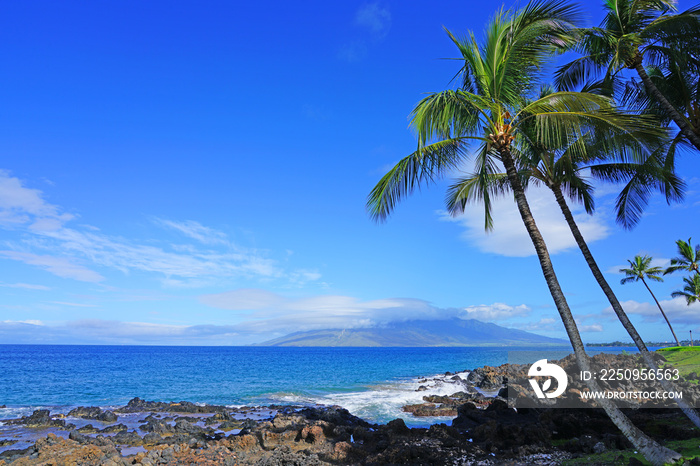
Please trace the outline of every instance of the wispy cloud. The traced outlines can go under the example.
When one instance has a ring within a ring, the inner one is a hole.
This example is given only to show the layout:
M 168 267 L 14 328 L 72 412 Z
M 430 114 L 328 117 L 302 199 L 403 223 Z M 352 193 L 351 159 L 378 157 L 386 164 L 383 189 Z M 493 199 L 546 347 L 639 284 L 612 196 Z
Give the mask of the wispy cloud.
M 589 325 L 579 325 L 578 328 L 580 332 L 588 333 L 593 332 L 602 332 L 604 327 L 600 324 L 591 324 Z
M 482 205 L 469 205 L 463 215 L 453 218 L 445 212 L 439 213 L 442 219 L 458 223 L 466 229 L 461 237 L 484 252 L 514 257 L 524 257 L 534 255 L 535 251 L 529 236 L 524 226 L 516 205 L 511 196 L 506 196 L 493 201 L 492 212 L 494 220 L 494 229 L 490 232 L 484 231 L 484 214 Z M 530 207 L 538 227 L 546 242 L 549 252 L 553 254 L 576 247 L 575 241 L 551 192 L 544 188 L 530 187 L 527 192 Z M 590 243 L 606 238 L 609 234 L 609 229 L 601 213 L 589 217 L 579 205 L 570 205 L 578 226 L 586 241 Z
M 75 263 L 69 258 L 46 255 L 39 255 L 28 252 L 5 250 L 0 252 L 0 256 L 17 261 L 38 267 L 60 277 L 95 283 L 104 280 L 104 277 L 98 273 Z
M 464 310 L 469 318 L 486 321 L 498 321 L 511 319 L 515 317 L 520 317 L 529 315 L 531 311 L 529 307 L 525 305 L 512 306 L 502 303 L 496 303 L 489 305 L 482 305 L 467 307 Z
M 196 240 L 203 244 L 212 245 L 220 244 L 231 245 L 226 234 L 220 231 L 204 226 L 198 222 L 191 220 L 180 222 L 158 218 L 154 218 L 154 222 L 161 225 L 178 231 L 188 237 Z
M 237 322 L 229 325 L 178 325 L 170 323 L 126 322 L 93 318 L 49 323 L 33 320 L 12 320 L 0 321 L 0 341 L 8 343 L 134 344 L 221 345 L 240 345 L 260 342 L 298 331 L 325 329 L 374 327 L 393 322 L 413 320 L 436 320 L 452 318 L 476 318 L 474 309 L 480 309 L 478 317 L 487 317 L 487 308 L 504 312 L 509 309 L 517 315 L 523 315 L 526 306 L 510 306 L 498 303 L 490 306 L 476 306 L 469 308 L 440 308 L 420 299 L 400 298 L 377 299 L 364 301 L 350 296 L 329 295 L 302 297 L 288 297 L 260 289 L 238 289 L 230 292 L 200 296 L 200 301 L 209 306 L 232 311 L 231 321 Z M 540 333 L 547 330 L 541 324 L 530 329 Z M 75 306 L 79 303 L 56 302 L 52 304 Z M 501 317 L 495 310 L 492 316 Z
M 553 332 L 561 332 L 564 328 L 561 321 L 553 318 L 542 318 L 536 322 L 524 322 L 514 323 L 513 327 L 526 331 L 544 334 L 550 334 Z
M 665 300 L 658 301 L 671 322 L 696 325 L 700 324 L 700 303 L 696 302 L 689 306 L 684 298 L 679 297 Z M 633 300 L 629 300 L 620 303 L 627 314 L 634 314 L 642 316 L 644 321 L 649 322 L 658 322 L 665 325 L 665 322 L 656 304 L 645 302 L 640 302 Z M 611 314 L 614 312 L 609 305 L 603 312 L 605 314 Z
M 43 285 L 31 284 L 22 283 L 4 284 L 0 283 L 0 287 L 13 288 L 32 290 L 36 290 L 47 291 L 51 290 L 51 288 Z
M 388 7 L 384 6 L 376 2 L 363 5 L 357 11 L 355 15 L 354 22 L 359 34 L 356 38 L 345 43 L 340 49 L 338 53 L 339 58 L 349 62 L 358 62 L 366 56 L 371 44 L 375 44 L 383 40 L 388 34 L 391 28 L 392 20 L 391 13 Z
M 7 171 L 0 170 L 0 228 L 16 230 L 24 234 L 23 238 L 0 252 L 1 257 L 35 266 L 60 277 L 89 282 L 105 281 L 104 275 L 90 268 L 115 269 L 127 274 L 133 271 L 157 274 L 166 286 L 195 287 L 233 278 L 278 279 L 299 285 L 319 279 L 320 275 L 313 270 L 287 270 L 260 250 L 241 247 L 233 243 L 224 232 L 205 226 L 194 220 L 179 221 L 157 218 L 152 219 L 157 226 L 179 233 L 188 244 L 159 242 L 151 239 L 149 244 L 104 233 L 100 229 L 86 225 L 70 225 L 73 215 L 63 213 L 60 207 L 47 203 L 39 190 L 26 188 L 20 180 L 11 176 Z
M 93 304 L 77 303 L 71 302 L 55 301 L 51 301 L 52 304 L 64 305 L 67 306 L 76 307 L 93 308 L 100 307 L 98 306 Z
M 223 345 L 248 344 L 254 342 L 249 339 L 245 340 L 229 326 L 190 326 L 159 324 L 140 322 L 125 322 L 96 319 L 84 319 L 49 325 L 40 321 L 31 320 L 19 321 L 0 321 L 0 338 L 3 342 L 14 343 L 58 343 L 89 344 L 159 344 L 182 345 Z
M 527 315 L 529 309 L 526 305 L 511 306 L 501 303 L 463 308 L 439 308 L 424 300 L 408 298 L 393 298 L 363 301 L 350 296 L 327 295 L 299 298 L 286 297 L 262 289 L 239 289 L 223 293 L 200 296 L 199 300 L 204 304 L 212 307 L 234 311 L 247 321 L 236 326 L 242 331 L 252 333 L 281 333 L 330 328 L 355 328 L 376 326 L 388 323 L 412 320 L 459 318 L 475 318 L 479 320 L 504 320 L 506 315 L 510 317 Z
M 0 169 L 0 225 L 7 227 L 15 227 L 26 226 L 35 230 L 58 229 L 66 222 L 74 218 L 72 214 L 61 212 L 60 208 L 45 201 L 41 191 L 25 187 L 19 179 L 11 176 L 7 170 Z
M 362 28 L 366 29 L 375 38 L 380 39 L 385 37 L 388 33 L 391 27 L 392 18 L 388 7 L 382 6 L 378 3 L 371 3 L 363 5 L 356 13 L 355 23 Z

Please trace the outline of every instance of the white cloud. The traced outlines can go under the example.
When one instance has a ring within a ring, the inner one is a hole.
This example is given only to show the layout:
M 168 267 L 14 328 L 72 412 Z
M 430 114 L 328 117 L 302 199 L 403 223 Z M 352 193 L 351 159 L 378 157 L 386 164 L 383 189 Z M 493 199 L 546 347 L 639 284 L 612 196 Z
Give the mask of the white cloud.
M 536 322 L 525 322 L 515 323 L 511 326 L 526 331 L 540 333 L 540 334 L 556 332 L 560 332 L 565 330 L 561 321 L 553 318 L 542 318 Z
M 456 317 L 463 318 L 474 318 L 478 320 L 502 320 L 509 317 L 526 315 L 530 311 L 526 305 L 512 306 L 500 303 L 487 306 L 475 306 L 464 309 L 454 308 L 439 308 L 423 300 L 407 298 L 394 298 L 363 301 L 350 296 L 327 295 L 299 298 L 285 297 L 262 289 L 240 289 L 223 293 L 200 296 L 199 300 L 204 304 L 212 307 L 237 311 L 246 318 L 246 322 L 236 325 L 242 331 L 256 333 L 267 333 L 271 332 L 286 333 L 297 331 L 332 328 L 354 328 L 374 326 L 399 321 L 444 319 Z
M 367 54 L 370 44 L 375 44 L 383 40 L 388 34 L 391 27 L 391 13 L 387 7 L 380 6 L 380 3 L 374 3 L 366 4 L 359 8 L 356 13 L 354 23 L 362 32 L 358 37 L 348 41 L 339 48 L 338 57 L 343 60 L 350 62 L 356 62 L 362 60 Z
M 578 328 L 580 332 L 602 332 L 603 328 L 601 324 L 592 324 L 590 325 L 579 325 Z
M 6 226 L 16 226 L 29 224 L 29 228 L 40 230 L 60 228 L 62 224 L 74 218 L 72 214 L 61 213 L 59 208 L 44 201 L 40 190 L 26 188 L 18 178 L 11 177 L 8 171 L 0 169 L 0 224 Z
M 453 218 L 444 212 L 440 213 L 442 219 L 457 222 L 467 229 L 463 234 L 463 238 L 485 252 L 514 257 L 522 257 L 534 255 L 535 251 L 512 196 L 505 196 L 494 201 L 492 207 L 492 213 L 494 221 L 494 229 L 490 232 L 484 232 L 484 214 L 482 205 L 469 205 L 463 215 Z M 546 187 L 530 187 L 527 191 L 527 196 L 533 216 L 551 255 L 577 246 L 573 236 L 553 195 Z M 570 203 L 570 207 L 580 230 L 585 239 L 589 243 L 606 238 L 609 234 L 609 229 L 600 213 L 589 217 L 580 206 Z
M 79 307 L 92 308 L 99 307 L 99 306 L 91 304 L 79 303 L 68 302 L 56 301 L 52 301 L 49 303 L 75 307 Z
M 12 343 L 27 343 L 124 344 L 226 345 L 253 343 L 250 339 L 244 339 L 230 326 L 192 326 L 161 324 L 142 322 L 125 322 L 96 319 L 85 319 L 50 325 L 36 320 L 10 321 L 0 321 L 0 341 Z
M 45 325 L 42 321 L 38 320 L 33 320 L 32 319 L 28 320 L 14 321 L 7 320 L 0 322 L 1 323 L 9 325 L 18 324 L 27 324 L 37 326 L 43 326 Z
M 178 231 L 186 236 L 196 240 L 204 244 L 221 244 L 228 245 L 230 244 L 225 233 L 202 225 L 195 221 L 191 220 L 179 222 L 157 218 L 153 222 Z
M 187 252 L 169 251 L 162 247 L 137 244 L 122 238 L 111 237 L 100 233 L 86 232 L 68 228 L 42 233 L 43 237 L 57 240 L 63 250 L 71 251 L 89 259 L 97 265 L 115 268 L 123 271 L 136 270 L 160 273 L 168 277 L 173 276 L 187 278 L 219 276 L 250 275 L 269 277 L 281 276 L 282 274 L 273 261 L 256 255 L 254 251 L 216 250 L 189 248 Z
M 73 279 L 86 282 L 99 282 L 105 279 L 100 274 L 82 266 L 74 263 L 68 258 L 43 255 L 39 255 L 27 252 L 5 250 L 0 252 L 0 255 L 10 259 L 26 263 L 26 264 L 36 266 L 60 277 Z
M 700 303 L 696 302 L 688 306 L 684 298 L 680 297 L 667 300 L 662 300 L 659 302 L 671 323 L 696 324 L 700 324 Z M 641 302 L 631 300 L 620 303 L 627 314 L 636 314 L 642 316 L 645 322 L 656 322 L 665 325 L 665 321 L 655 303 Z M 612 307 L 609 306 L 602 311 L 605 313 L 613 313 Z
M 512 306 L 502 303 L 495 303 L 490 305 L 481 305 L 468 307 L 464 309 L 468 318 L 486 321 L 503 320 L 510 319 L 514 317 L 525 316 L 530 314 L 530 308 L 525 305 Z
M 388 8 L 380 6 L 378 3 L 371 3 L 363 6 L 357 11 L 355 19 L 356 24 L 370 31 L 373 36 L 377 38 L 382 38 L 386 36 L 391 26 L 391 14 Z
M 12 284 L 0 284 L 0 287 L 13 288 L 32 290 L 36 290 L 47 291 L 51 290 L 51 288 L 43 285 L 30 284 L 22 283 L 16 283 Z
M 20 243 L 7 243 L 11 246 L 0 252 L 0 256 L 35 266 L 61 277 L 90 282 L 102 281 L 104 277 L 99 273 L 88 268 L 86 264 L 119 270 L 123 272 L 142 271 L 161 275 L 164 286 L 197 287 L 232 278 L 279 279 L 296 286 L 320 279 L 318 272 L 310 270 L 285 270 L 259 250 L 240 247 L 230 241 L 225 233 L 203 225 L 193 220 L 177 221 L 155 218 L 153 223 L 177 232 L 196 243 L 186 244 L 142 244 L 136 241 L 103 233 L 96 227 L 86 225 L 68 226 L 67 223 L 75 216 L 62 213 L 60 208 L 44 201 L 41 191 L 24 187 L 20 180 L 10 176 L 7 171 L 0 170 L 0 227 L 19 231 L 25 235 Z

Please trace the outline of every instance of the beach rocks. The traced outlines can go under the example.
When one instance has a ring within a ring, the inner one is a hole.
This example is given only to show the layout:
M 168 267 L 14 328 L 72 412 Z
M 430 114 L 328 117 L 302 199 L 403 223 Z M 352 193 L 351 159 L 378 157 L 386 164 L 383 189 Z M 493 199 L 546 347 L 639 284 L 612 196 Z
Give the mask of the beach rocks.
M 72 410 L 68 413 L 68 416 L 78 417 L 79 418 L 97 420 L 108 423 L 112 423 L 118 421 L 118 416 L 111 411 L 104 411 L 98 407 L 79 407 Z
M 95 422 L 71 431 L 67 440 L 50 435 L 23 451 L 7 451 L 0 454 L 0 464 L 36 465 L 51 464 L 107 464 L 111 466 L 126 464 L 274 465 L 411 464 L 556 465 L 566 458 L 629 448 L 629 443 L 600 409 L 570 409 L 512 408 L 504 396 L 532 397 L 525 391 L 519 392 L 513 381 L 527 372 L 527 366 L 504 365 L 473 370 L 468 376 L 462 372 L 425 380 L 426 385 L 456 388 L 451 396 L 426 395 L 423 403 L 405 406 L 404 411 L 419 416 L 448 415 L 454 417 L 451 425 L 437 424 L 427 428 L 410 428 L 400 418 L 383 425 L 370 424 L 339 407 L 306 407 L 230 408 L 181 402 L 177 403 L 150 402 L 135 398 L 114 413 L 140 413 L 122 417 L 121 423 L 105 427 Z M 626 409 L 632 421 L 659 439 L 680 440 L 698 436 L 691 424 L 676 410 Z M 18 420 L 19 424 L 53 426 L 65 423 L 44 409 Z M 101 410 L 81 407 L 75 416 L 100 416 Z M 487 391 L 499 386 L 498 397 L 486 396 L 476 390 Z M 616 364 L 620 362 L 605 358 L 599 364 Z M 572 382 L 572 394 L 584 388 Z M 565 366 L 576 363 L 572 359 L 561 362 Z M 504 383 L 515 392 L 504 390 Z
M 490 366 L 486 366 L 479 368 L 477 368 L 470 372 L 467 378 L 468 382 L 477 387 L 484 390 L 499 390 L 508 380 L 507 375 L 502 371 Z
M 210 405 L 201 405 L 186 401 L 176 402 L 166 402 L 146 401 L 136 397 L 129 401 L 126 406 L 116 409 L 115 412 L 122 413 L 155 412 L 190 413 L 221 413 L 233 410 L 224 406 Z
M 73 440 L 61 438 L 51 433 L 44 438 L 37 440 L 34 446 L 17 455 L 4 457 L 8 462 L 0 460 L 0 464 L 37 465 L 91 465 L 120 466 L 130 464 L 122 457 L 113 444 L 109 443 L 101 446 L 95 445 L 82 445 Z
M 26 416 L 18 419 L 2 421 L 9 425 L 23 425 L 27 427 L 38 428 L 47 428 L 51 427 L 64 430 L 70 430 L 76 427 L 75 425 L 66 423 L 64 419 L 55 419 L 51 417 L 49 410 L 45 409 L 35 410 L 30 416 Z
M 455 406 L 445 406 L 432 403 L 420 403 L 422 404 L 407 405 L 402 407 L 402 411 L 407 412 L 419 417 L 438 416 L 456 416 L 457 412 Z
M 273 419 L 260 421 L 246 420 L 240 433 L 225 435 L 201 426 L 203 418 L 188 416 L 146 416 L 144 425 L 169 425 L 172 431 L 161 434 L 140 430 L 122 430 L 114 436 L 105 436 L 93 427 L 73 430 L 67 440 L 50 435 L 25 451 L 0 454 L 0 465 L 3 458 L 19 465 L 48 464 L 48 458 L 55 464 L 107 464 L 112 466 L 126 464 L 279 465 L 380 464 L 500 464 L 543 465 L 556 464 L 568 455 L 587 454 L 626 446 L 614 425 L 596 410 L 581 410 L 577 412 L 561 410 L 515 412 L 504 400 L 492 399 L 484 409 L 469 401 L 460 406 L 453 426 L 438 424 L 426 429 L 408 428 L 403 420 L 398 419 L 383 425 L 372 425 L 339 407 L 309 408 L 278 413 Z M 649 418 L 632 419 L 641 425 L 649 425 L 649 420 L 658 415 L 655 411 Z M 668 435 L 680 435 L 682 427 L 692 433 L 693 428 L 678 422 L 678 431 Z M 555 439 L 561 444 L 564 452 L 551 447 Z M 146 450 L 127 456 L 127 452 L 146 446 Z M 663 416 L 673 416 L 678 413 L 660 411 Z M 218 421 L 231 416 L 219 416 Z

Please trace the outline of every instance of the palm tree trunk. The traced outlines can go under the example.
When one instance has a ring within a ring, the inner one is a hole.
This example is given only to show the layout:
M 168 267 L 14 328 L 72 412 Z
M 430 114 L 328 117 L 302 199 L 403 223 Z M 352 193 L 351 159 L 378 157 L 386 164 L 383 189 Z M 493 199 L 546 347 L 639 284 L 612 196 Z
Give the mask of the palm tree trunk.
M 676 342 L 677 346 L 681 346 L 679 341 L 671 325 L 671 324 L 662 308 L 659 302 L 646 282 L 642 276 L 641 278 L 643 283 L 652 296 L 657 305 L 661 313 L 669 327 L 671 331 Z
M 614 311 L 625 329 L 633 340 L 646 364 L 652 371 L 656 371 L 658 367 L 646 345 L 623 309 L 619 301 L 608 283 L 605 279 L 586 243 L 565 200 L 560 186 L 555 185 L 550 187 L 576 241 L 594 277 L 606 296 Z M 700 428 L 700 414 L 683 398 L 676 400 L 679 407 L 684 413 L 696 426 Z M 669 392 L 677 390 L 671 381 L 662 378 L 660 382 L 663 389 Z
M 557 278 L 545 243 L 531 213 L 522 185 L 518 177 L 514 162 L 508 148 L 502 148 L 499 152 L 507 173 L 509 182 L 513 191 L 519 212 L 534 246 L 547 284 L 573 347 L 575 356 L 581 371 L 590 371 L 590 363 L 574 319 Z M 644 456 L 647 460 L 656 465 L 672 462 L 680 458 L 679 454 L 659 444 L 641 431 L 628 419 L 614 403 L 607 399 L 598 399 L 599 404 L 614 423 L 626 437 Z M 602 391 L 596 380 L 585 381 L 590 390 L 598 392 Z
M 640 61 L 635 67 L 647 91 L 661 106 L 679 128 L 683 134 L 696 149 L 700 150 L 700 136 L 688 120 L 678 112 L 675 108 L 658 89 L 646 72 Z

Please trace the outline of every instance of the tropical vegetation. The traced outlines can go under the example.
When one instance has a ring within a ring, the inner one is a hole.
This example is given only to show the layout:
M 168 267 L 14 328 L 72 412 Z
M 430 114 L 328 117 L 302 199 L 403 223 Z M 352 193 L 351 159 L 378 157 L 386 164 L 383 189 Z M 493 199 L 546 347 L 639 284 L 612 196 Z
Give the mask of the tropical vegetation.
M 671 259 L 669 267 L 664 271 L 664 275 L 680 271 L 686 271 L 691 273 L 700 274 L 700 244 L 695 246 L 695 248 L 692 247 L 692 238 L 689 238 L 687 242 L 680 240 L 676 241 L 678 256 Z
M 600 26 L 579 29 L 577 41 L 571 48 L 583 55 L 563 66 L 556 74 L 556 82 L 561 89 L 573 89 L 583 85 L 593 91 L 622 98 L 630 98 L 656 112 L 667 121 L 672 121 L 679 129 L 678 140 L 684 140 L 700 151 L 700 110 L 698 89 L 699 51 L 700 45 L 697 40 L 700 35 L 700 5 L 677 14 L 676 2 L 672 0 L 605 0 L 604 5 L 605 14 Z M 634 70 L 641 80 L 641 85 L 625 78 L 624 70 Z
M 651 266 L 652 258 L 646 255 L 644 256 L 636 255 L 633 260 L 628 260 L 630 267 L 618 270 L 627 276 L 621 280 L 621 284 L 626 284 L 632 282 L 641 281 L 650 293 L 663 317 L 668 325 L 678 346 L 681 346 L 679 341 L 667 316 L 658 300 L 647 283 L 646 279 L 662 283 L 663 279 L 659 276 L 663 271 L 662 267 Z
M 549 148 L 572 147 L 571 152 L 585 156 L 588 145 L 576 142 L 604 127 L 611 133 L 634 135 L 639 141 L 659 137 L 658 125 L 649 118 L 622 112 L 608 96 L 586 92 L 564 91 L 538 94 L 542 84 L 542 70 L 556 51 L 573 43 L 575 37 L 572 33 L 578 21 L 577 11 L 562 1 L 533 1 L 518 11 L 500 10 L 489 24 L 483 42 L 479 43 L 473 33 L 460 39 L 448 31 L 449 36 L 461 52 L 463 63 L 459 76 L 460 88 L 430 94 L 416 105 L 411 116 L 411 124 L 417 135 L 418 149 L 400 161 L 383 177 L 370 193 L 367 204 L 370 215 L 377 220 L 385 220 L 399 200 L 422 184 L 429 183 L 451 171 L 460 168 L 471 157 L 475 165 L 474 188 L 470 190 L 465 200 L 481 202 L 485 206 L 487 228 L 493 223 L 490 214 L 492 197 L 511 190 L 522 220 L 535 248 L 544 277 L 573 347 L 579 367 L 587 371 L 589 363 L 578 329 L 554 270 L 547 247 L 530 210 L 520 170 L 524 164 L 517 148 L 523 140 L 531 139 L 533 145 Z M 655 465 L 676 460 L 679 455 L 655 442 L 633 425 L 610 400 L 601 400 L 601 405 L 613 421 L 644 456 Z M 592 390 L 600 390 L 592 379 L 589 383 Z
M 512 149 L 518 153 L 519 175 L 524 186 L 531 184 L 543 185 L 551 190 L 582 253 L 594 277 L 606 296 L 618 318 L 639 350 L 647 366 L 654 371 L 659 367 L 597 264 L 581 232 L 567 203 L 566 198 L 581 203 L 590 215 L 594 209 L 593 186 L 589 179 L 626 183 L 617 200 L 617 218 L 619 223 L 628 226 L 637 223 L 653 189 L 663 193 L 668 201 L 676 201 L 682 198 L 685 183 L 673 172 L 673 167 L 665 159 L 667 153 L 664 139 L 619 131 L 606 125 L 598 125 L 589 132 L 559 148 L 545 145 L 537 138 L 536 124 L 528 124 L 522 128 L 523 137 L 516 140 Z M 484 197 L 489 190 L 496 194 L 508 191 L 506 173 L 494 173 L 487 177 L 477 172 L 461 178 L 449 188 L 447 199 L 448 210 L 453 215 L 461 214 L 469 202 Z M 700 414 L 685 400 L 677 400 L 678 405 L 696 426 L 700 427 Z M 675 390 L 670 381 L 664 380 L 660 384 L 666 391 Z M 541 90 L 540 98 L 553 91 L 546 87 Z M 490 226 L 487 213 L 487 228 Z
M 676 291 L 672 293 L 672 297 L 684 297 L 688 305 L 689 305 L 695 302 L 700 302 L 700 274 L 696 274 L 689 278 L 685 277 L 683 280 L 685 285 L 682 291 Z

